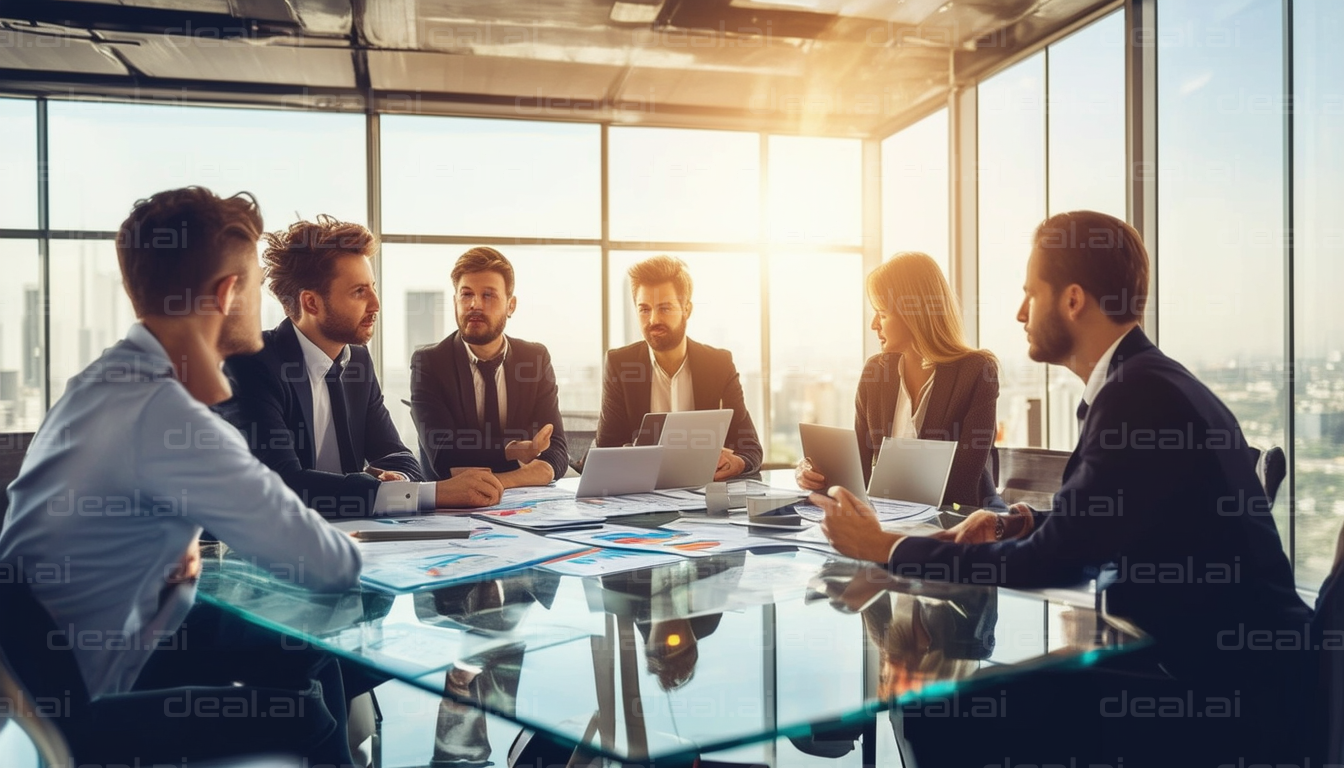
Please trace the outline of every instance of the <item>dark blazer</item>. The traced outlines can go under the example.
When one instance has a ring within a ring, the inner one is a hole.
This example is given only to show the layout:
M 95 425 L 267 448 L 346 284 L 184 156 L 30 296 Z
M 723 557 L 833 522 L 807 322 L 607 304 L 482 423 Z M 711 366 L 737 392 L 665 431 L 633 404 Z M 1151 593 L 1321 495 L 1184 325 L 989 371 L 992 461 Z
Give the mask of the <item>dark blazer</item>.
M 558 402 L 558 391 L 549 352 L 543 345 L 508 337 L 509 353 L 503 364 L 507 413 L 503 435 L 486 436 L 477 418 L 475 392 L 468 350 L 456 331 L 436 345 L 414 351 L 411 361 L 412 414 L 419 437 L 420 449 L 429 465 L 424 469 L 440 478 L 449 478 L 453 467 L 487 467 L 496 472 L 518 469 L 518 462 L 505 459 L 504 445 L 513 440 L 528 440 L 546 423 L 554 426 L 550 447 L 538 457 L 552 466 L 556 480 L 564 476 L 568 467 L 567 445 Z
M 937 364 L 924 421 L 919 433 L 921 439 L 956 441 L 958 445 L 944 495 L 944 502 L 980 507 L 1004 507 L 996 491 L 989 466 L 989 457 L 996 435 L 996 406 L 999 389 L 996 364 L 991 357 L 972 353 L 954 362 Z M 881 353 L 867 360 L 857 389 L 855 425 L 865 483 L 869 480 L 884 438 L 890 437 L 901 381 L 898 354 Z
M 358 466 L 343 467 L 344 474 L 314 470 L 316 445 L 312 428 L 312 394 L 302 350 L 293 323 L 287 319 L 273 330 L 263 332 L 264 348 L 258 353 L 230 358 L 224 366 L 234 388 L 234 397 L 215 410 L 240 429 L 255 456 L 278 474 L 311 507 L 329 519 L 370 516 L 380 482 L 363 471 L 367 465 L 399 473 L 416 482 L 424 479 L 418 462 L 403 443 L 386 408 L 368 350 L 364 346 L 350 345 L 351 357 L 342 375 L 350 439 L 357 455 Z
M 733 409 L 725 444 L 746 462 L 743 475 L 757 471 L 762 463 L 763 451 L 750 415 L 745 406 L 743 390 L 730 352 L 688 339 L 687 364 L 690 368 L 696 410 Z M 650 411 L 652 372 L 648 343 L 642 341 L 607 352 L 602 400 L 595 444 L 600 447 L 621 446 L 634 441 L 644 415 Z
M 1051 510 L 1037 514 L 1033 534 L 1023 539 L 976 545 L 958 545 L 913 536 L 897 545 L 889 567 L 899 575 L 989 583 L 1026 588 L 1065 587 L 1096 576 L 1103 563 L 1118 566 L 1117 580 L 1104 592 L 1109 613 L 1129 619 L 1157 640 L 1157 652 L 1167 670 L 1182 679 L 1226 682 L 1256 676 L 1267 682 L 1296 661 L 1252 646 L 1261 630 L 1276 638 L 1301 635 L 1311 613 L 1296 593 L 1293 576 L 1255 469 L 1255 457 L 1230 410 L 1185 368 L 1161 353 L 1137 327 L 1120 342 L 1109 365 L 1107 381 L 1090 407 Z

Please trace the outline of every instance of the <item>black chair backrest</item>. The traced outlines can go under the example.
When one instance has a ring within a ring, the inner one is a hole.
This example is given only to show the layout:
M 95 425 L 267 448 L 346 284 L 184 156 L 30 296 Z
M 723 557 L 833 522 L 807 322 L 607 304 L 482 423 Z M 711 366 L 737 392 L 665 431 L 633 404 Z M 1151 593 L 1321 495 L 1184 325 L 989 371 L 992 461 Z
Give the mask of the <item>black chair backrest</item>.
M 1033 448 L 1000 448 L 996 449 L 999 461 L 999 494 L 1008 505 L 1023 502 L 1039 509 L 1046 509 L 1051 506 L 1054 494 L 1058 491 L 1070 452 Z
M 596 430 L 570 430 L 566 429 L 566 438 L 570 467 L 577 472 L 582 472 L 583 463 L 589 450 L 595 441 Z
M 21 574 L 16 573 L 13 578 L 0 585 L 0 648 L 18 675 L 19 682 L 37 700 L 69 702 L 71 716 L 77 715 L 89 701 L 89 696 L 73 654 L 70 650 L 73 639 L 68 636 L 69 629 L 58 628 L 50 615 L 33 594 L 30 585 L 25 583 Z M 61 716 L 68 715 L 62 706 Z
M 17 477 L 25 455 L 35 433 L 21 432 L 10 433 L 0 433 L 0 526 L 3 526 L 3 518 L 8 506 L 8 496 L 4 489 Z
M 1312 640 L 1319 653 L 1320 673 L 1318 678 L 1320 686 L 1318 699 L 1320 716 L 1315 724 L 1324 730 L 1326 740 L 1323 764 L 1344 765 L 1344 648 L 1339 640 L 1344 637 L 1344 558 L 1337 552 L 1336 561 L 1330 574 L 1322 584 L 1316 605 L 1316 611 L 1312 621 Z M 1344 551 L 1344 529 L 1336 548 Z

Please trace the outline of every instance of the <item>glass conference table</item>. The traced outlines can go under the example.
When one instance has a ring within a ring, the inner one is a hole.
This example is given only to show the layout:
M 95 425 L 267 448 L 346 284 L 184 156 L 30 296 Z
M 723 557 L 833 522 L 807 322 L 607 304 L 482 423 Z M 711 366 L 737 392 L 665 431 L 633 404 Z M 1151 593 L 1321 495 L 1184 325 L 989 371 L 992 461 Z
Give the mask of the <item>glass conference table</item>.
M 466 761 L 490 747 L 471 743 L 485 738 L 484 712 L 505 718 L 586 755 L 659 765 L 689 763 L 697 754 L 786 737 L 805 741 L 863 736 L 864 764 L 870 764 L 876 714 L 898 703 L 936 709 L 946 716 L 992 715 L 998 700 L 975 692 L 996 675 L 1021 675 L 1042 667 L 1080 666 L 1147 644 L 1138 632 L 1097 612 L 1095 596 L 1081 590 L 1040 593 L 897 579 L 883 570 L 818 551 L 774 549 L 691 558 L 628 573 L 586 578 L 557 575 L 536 566 L 498 578 L 396 595 L 363 588 L 340 594 L 314 594 L 231 556 L 206 560 L 199 586 L 199 597 L 243 617 L 443 697 L 437 725 L 442 742 L 458 744 Z

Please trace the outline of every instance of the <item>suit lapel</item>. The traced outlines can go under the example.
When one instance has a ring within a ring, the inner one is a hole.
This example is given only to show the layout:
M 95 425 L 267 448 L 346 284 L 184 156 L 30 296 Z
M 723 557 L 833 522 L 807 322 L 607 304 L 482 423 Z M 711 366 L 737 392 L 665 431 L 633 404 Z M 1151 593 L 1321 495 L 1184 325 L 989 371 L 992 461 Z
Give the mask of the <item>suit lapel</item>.
M 927 396 L 929 400 L 925 413 L 925 418 L 919 433 L 922 438 L 927 434 L 948 435 L 950 421 L 949 412 L 953 391 L 957 386 L 960 367 L 954 363 L 946 363 L 935 366 L 934 383 Z
M 371 385 L 372 367 L 357 359 L 352 348 L 351 358 L 342 375 L 342 393 L 345 404 L 347 434 L 345 438 L 352 457 L 359 466 L 352 468 L 345 468 L 346 473 L 363 471 L 365 418 L 367 414 L 368 390 Z M 342 437 L 338 434 L 338 441 Z
M 299 376 L 288 373 L 280 378 L 291 388 L 291 394 L 299 404 L 301 422 L 294 426 L 296 434 L 296 444 L 306 451 L 306 459 L 305 468 L 311 469 L 315 466 L 316 456 L 316 437 L 313 430 L 313 400 L 306 362 L 297 335 L 298 331 L 289 319 L 285 319 L 276 329 L 277 350 L 283 366 L 297 366 Z
M 634 350 L 636 359 L 623 364 L 617 372 L 621 386 L 628 386 L 627 416 L 637 429 L 644 415 L 650 411 L 651 403 L 651 384 L 654 373 L 647 343 L 640 343 Z
M 699 343 L 688 339 L 688 344 L 686 364 L 692 376 L 693 399 L 697 410 L 717 410 L 721 404 L 718 394 L 723 388 L 714 386 L 717 376 L 711 376 L 715 373 L 707 368 L 708 358 L 703 348 Z
M 880 388 L 880 405 L 879 422 L 873 426 L 876 438 L 873 448 L 878 451 L 881 447 L 881 438 L 890 436 L 892 424 L 894 420 L 901 382 L 899 355 L 884 356 L 885 380 Z
M 535 393 L 531 391 L 535 386 L 535 378 L 542 373 L 538 370 L 532 373 L 525 384 L 518 372 L 519 360 L 517 347 L 511 338 L 506 341 L 509 351 L 503 365 L 505 376 L 505 416 L 502 427 L 507 431 L 518 429 L 530 429 L 530 425 L 518 425 L 515 415 L 524 411 L 518 404 L 533 401 Z M 525 388 L 530 391 L 524 393 Z

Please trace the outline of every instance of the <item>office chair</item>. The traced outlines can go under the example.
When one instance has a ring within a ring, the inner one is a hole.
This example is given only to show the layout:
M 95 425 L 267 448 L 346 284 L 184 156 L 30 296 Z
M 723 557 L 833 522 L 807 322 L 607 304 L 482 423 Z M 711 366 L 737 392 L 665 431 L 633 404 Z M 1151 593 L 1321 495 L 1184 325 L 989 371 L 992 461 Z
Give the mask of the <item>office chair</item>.
M 165 718 L 164 691 L 107 695 L 91 701 L 72 651 L 52 647 L 49 639 L 64 636 L 25 582 L 0 584 L 0 677 L 0 694 L 12 703 L 10 713 L 33 741 L 45 766 L 58 768 L 87 764 L 182 762 L 179 754 L 170 747 L 158 754 L 148 754 L 161 746 L 162 737 L 140 739 L 137 733 L 116 731 L 117 724 L 127 722 L 144 723 Z M 202 768 L 301 768 L 301 761 L 285 757 L 240 757 L 192 762 Z M 214 688 L 192 687 L 193 691 L 209 694 Z M 320 690 L 311 703 L 320 707 Z
M 1037 509 L 1047 509 L 1053 504 L 1053 496 L 1059 489 L 1064 469 L 1070 456 L 1070 452 L 1033 448 L 999 448 L 992 454 L 998 458 L 998 491 L 1004 502 L 1009 505 L 1020 502 L 1026 503 Z
M 1324 738 L 1320 755 L 1324 764 L 1344 764 L 1344 648 L 1340 647 L 1339 638 L 1344 635 L 1344 528 L 1341 529 L 1337 543 L 1335 560 L 1330 573 L 1321 586 L 1311 627 L 1313 644 L 1319 649 L 1318 701 L 1320 716 L 1316 724 L 1319 736 Z
M 42 764 L 54 768 L 73 764 L 69 748 L 63 735 L 52 720 L 43 716 L 36 703 L 22 684 L 4 651 L 0 647 L 0 699 L 9 703 L 4 714 L 0 714 L 0 727 L 7 721 L 14 721 L 32 743 Z
M 0 434 L 0 489 L 6 487 L 17 477 L 27 450 L 35 433 L 28 433 L 8 433 Z M 7 494 L 0 492 L 0 529 L 2 529 L 4 517 L 7 510 L 8 502 Z

